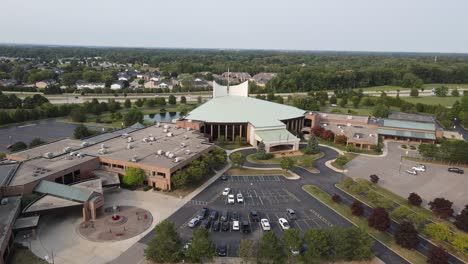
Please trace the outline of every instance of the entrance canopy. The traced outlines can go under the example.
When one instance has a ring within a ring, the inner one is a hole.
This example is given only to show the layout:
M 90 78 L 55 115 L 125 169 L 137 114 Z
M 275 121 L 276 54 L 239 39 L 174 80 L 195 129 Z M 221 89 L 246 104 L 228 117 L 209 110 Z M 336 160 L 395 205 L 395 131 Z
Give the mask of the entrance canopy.
M 270 151 L 271 147 L 283 145 L 291 145 L 293 150 L 299 150 L 299 145 L 300 139 L 291 133 L 285 128 L 277 128 L 279 129 L 261 130 L 255 130 L 255 136 L 256 140 L 264 143 L 268 153 Z

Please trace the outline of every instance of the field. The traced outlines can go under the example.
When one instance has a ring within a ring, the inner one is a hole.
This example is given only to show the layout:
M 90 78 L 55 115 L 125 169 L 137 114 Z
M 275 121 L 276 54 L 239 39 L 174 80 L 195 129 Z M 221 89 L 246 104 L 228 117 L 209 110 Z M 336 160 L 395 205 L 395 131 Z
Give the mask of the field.
M 409 90 L 411 88 L 406 88 L 399 86 L 387 85 L 383 85 L 385 86 L 377 86 L 361 88 L 355 88 L 352 90 L 357 90 L 361 89 L 364 91 L 394 91 L 399 90 L 401 91 L 405 90 Z M 446 84 L 434 83 L 430 83 L 428 84 L 424 84 L 423 87 L 426 91 L 427 90 L 441 86 L 445 86 L 451 89 L 454 88 L 459 88 L 457 89 L 464 88 L 468 88 L 468 84 Z
M 437 105 L 439 104 L 446 107 L 451 107 L 456 101 L 460 101 L 461 97 L 443 97 L 429 96 L 426 96 L 422 97 L 402 97 L 400 98 L 408 102 L 416 104 L 417 103 L 428 104 L 433 105 Z

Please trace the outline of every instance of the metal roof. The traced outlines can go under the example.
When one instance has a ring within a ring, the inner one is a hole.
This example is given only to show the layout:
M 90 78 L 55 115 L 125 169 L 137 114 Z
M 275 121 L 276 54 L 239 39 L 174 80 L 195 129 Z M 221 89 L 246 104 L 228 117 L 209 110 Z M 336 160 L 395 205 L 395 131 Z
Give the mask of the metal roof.
M 284 126 L 284 125 L 280 120 L 296 118 L 303 116 L 305 111 L 295 107 L 276 103 L 249 97 L 237 96 L 231 96 L 215 97 L 192 111 L 184 119 L 202 121 L 212 123 L 250 123 L 256 128 L 261 127 Z
M 93 194 L 93 191 L 80 188 L 57 183 L 48 181 L 42 180 L 36 187 L 33 191 L 45 194 L 50 194 L 50 195 L 74 201 L 84 202 L 88 201 Z
M 264 143 L 275 142 L 275 143 L 280 142 L 285 142 L 283 143 L 292 142 L 290 143 L 295 142 L 299 140 L 298 138 L 291 133 L 286 129 L 282 128 L 284 129 L 261 130 L 256 130 L 255 133 L 257 136 L 261 138 Z
M 435 129 L 435 124 L 433 123 L 425 123 L 409 121 L 395 120 L 384 119 L 383 121 L 383 125 L 381 126 L 388 127 L 402 128 L 406 129 L 425 130 L 434 131 Z
M 435 134 L 427 133 L 414 132 L 398 130 L 386 129 L 378 129 L 378 134 L 396 136 L 407 137 L 411 138 L 428 139 L 435 140 Z

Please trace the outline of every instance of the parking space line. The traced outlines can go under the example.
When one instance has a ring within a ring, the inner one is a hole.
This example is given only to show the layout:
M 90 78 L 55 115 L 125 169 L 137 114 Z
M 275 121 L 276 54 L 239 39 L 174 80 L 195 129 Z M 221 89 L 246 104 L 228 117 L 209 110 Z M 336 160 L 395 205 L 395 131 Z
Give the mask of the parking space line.
M 302 201 L 295 195 L 288 190 L 283 188 L 284 193 L 285 192 L 291 197 L 298 202 Z

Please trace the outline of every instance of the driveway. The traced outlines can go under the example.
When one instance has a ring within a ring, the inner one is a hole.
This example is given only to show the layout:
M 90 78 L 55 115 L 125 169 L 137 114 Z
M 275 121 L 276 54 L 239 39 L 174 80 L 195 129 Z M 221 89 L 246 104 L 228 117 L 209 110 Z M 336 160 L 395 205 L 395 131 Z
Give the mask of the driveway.
M 354 159 L 345 166 L 347 170 L 346 175 L 355 178 L 369 179 L 369 175 L 374 174 L 380 176 L 379 185 L 403 197 L 407 197 L 412 192 L 419 194 L 423 199 L 423 205 L 427 206 L 427 203 L 438 197 L 443 197 L 453 202 L 455 212 L 461 211 L 468 202 L 468 197 L 466 194 L 466 188 L 468 185 L 468 173 L 463 175 L 447 172 L 448 166 L 425 163 L 427 168 L 426 172 L 421 172 L 416 175 L 412 175 L 405 172 L 406 170 L 411 168 L 418 163 L 401 158 L 402 155 L 406 155 L 406 151 L 398 147 L 403 143 L 393 142 L 388 142 L 388 155 L 385 157 L 375 157 L 360 155 Z M 413 156 L 418 156 L 417 151 L 408 150 L 408 155 Z

